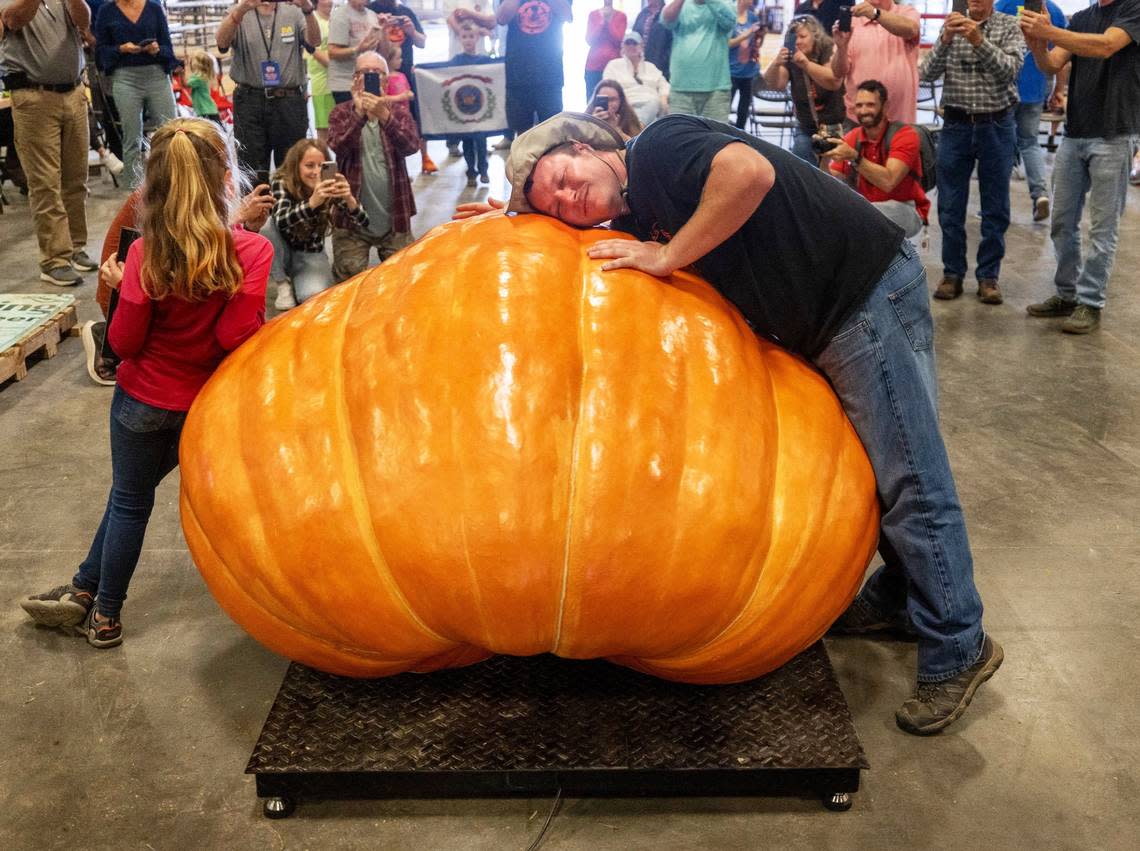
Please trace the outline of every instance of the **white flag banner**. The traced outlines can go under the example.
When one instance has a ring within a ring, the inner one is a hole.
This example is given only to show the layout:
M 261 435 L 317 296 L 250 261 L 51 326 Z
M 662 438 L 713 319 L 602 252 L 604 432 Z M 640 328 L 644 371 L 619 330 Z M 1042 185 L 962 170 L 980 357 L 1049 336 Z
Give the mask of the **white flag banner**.
M 505 100 L 505 62 L 501 58 L 478 64 L 429 63 L 415 66 L 416 95 L 420 113 L 422 137 L 436 139 L 471 133 L 499 134 L 507 131 Z

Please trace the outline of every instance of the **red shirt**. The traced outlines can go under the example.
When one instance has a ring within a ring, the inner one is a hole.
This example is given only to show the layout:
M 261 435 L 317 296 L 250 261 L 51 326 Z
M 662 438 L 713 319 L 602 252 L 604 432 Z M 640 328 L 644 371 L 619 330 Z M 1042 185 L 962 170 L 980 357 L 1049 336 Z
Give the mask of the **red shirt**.
M 894 200 L 906 202 L 914 201 L 917 212 L 923 222 L 928 222 L 930 203 L 915 175 L 921 175 L 921 158 L 919 137 L 911 126 L 902 126 L 892 138 L 888 158 L 903 160 L 909 170 L 892 192 L 888 193 L 873 185 L 862 176 L 858 178 L 857 191 L 871 202 Z M 870 162 L 884 165 L 882 142 L 886 134 L 886 130 L 877 142 L 867 140 L 865 128 L 857 127 L 844 136 L 844 141 L 851 147 L 857 149 L 857 144 L 862 142 L 862 157 Z M 834 170 L 847 175 L 850 169 L 850 162 L 835 162 Z
M 204 301 L 192 302 L 173 296 L 154 301 L 142 289 L 140 274 L 143 240 L 136 240 L 130 247 L 120 288 L 120 296 L 108 333 L 112 347 L 122 360 L 115 379 L 118 385 L 136 399 L 162 409 L 187 411 L 197 394 L 228 352 L 238 347 L 264 324 L 267 279 L 274 254 L 270 242 L 260 235 L 235 226 L 233 232 L 236 254 L 244 275 L 240 290 L 231 298 L 216 292 Z
M 589 72 L 602 71 L 608 62 L 619 57 L 627 25 L 627 16 L 622 12 L 615 10 L 607 22 L 602 8 L 591 12 L 588 17 L 586 39 L 590 48 L 585 65 L 585 70 Z M 594 92 L 586 92 L 588 99 Z

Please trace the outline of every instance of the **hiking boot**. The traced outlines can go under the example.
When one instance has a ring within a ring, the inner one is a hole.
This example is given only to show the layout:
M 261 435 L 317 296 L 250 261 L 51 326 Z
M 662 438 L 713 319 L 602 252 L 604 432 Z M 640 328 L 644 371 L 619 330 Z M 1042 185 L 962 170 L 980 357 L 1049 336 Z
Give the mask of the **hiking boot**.
M 1050 202 L 1048 196 L 1042 196 L 1035 199 L 1033 203 L 1033 222 L 1040 222 L 1048 219 L 1050 214 Z
M 80 625 L 75 626 L 75 631 L 86 639 L 91 646 L 101 649 L 117 646 L 122 643 L 122 626 L 120 618 L 101 619 L 96 608 L 92 606 Z
M 277 310 L 284 311 L 291 309 L 297 306 L 291 283 L 291 281 L 278 281 L 274 305 Z
M 952 300 L 963 294 L 963 284 L 961 279 L 953 276 L 944 276 L 933 294 L 934 298 L 944 300 Z
M 930 735 L 941 731 L 960 717 L 969 705 L 978 687 L 991 678 L 1002 663 L 1004 656 L 1001 646 L 986 635 L 979 659 L 969 668 L 951 679 L 936 683 L 918 683 L 914 696 L 903 703 L 896 713 L 896 722 L 901 729 L 915 735 Z
M 98 269 L 98 264 L 83 250 L 73 252 L 71 259 L 71 265 L 76 271 L 83 272 L 90 272 Z
M 101 355 L 107 325 L 105 321 L 88 321 L 82 325 L 80 335 L 85 349 L 87 370 L 89 375 L 94 382 L 101 385 L 114 386 L 117 368 L 115 364 Z
M 1077 302 L 1064 299 L 1056 295 L 1052 295 L 1043 302 L 1028 305 L 1026 309 L 1029 315 L 1035 317 L 1059 317 L 1071 315 L 1077 306 Z
M 41 594 L 30 596 L 20 601 L 20 605 L 36 623 L 46 626 L 76 626 L 82 622 L 92 608 L 95 596 L 90 592 L 78 589 L 68 583 Z
M 479 182 L 485 185 L 490 183 L 489 174 L 485 171 L 479 173 Z
M 1087 334 L 1099 328 L 1101 310 L 1084 304 L 1078 304 L 1067 319 L 1061 324 L 1061 329 L 1064 333 L 1075 334 Z
M 978 280 L 978 298 L 980 302 L 984 304 L 997 305 L 1003 303 L 1003 297 L 998 284 L 998 280 L 993 278 L 986 278 Z
M 57 286 L 73 286 L 84 283 L 84 279 L 79 273 L 69 266 L 62 266 L 49 269 L 41 269 L 40 276 L 40 280 Z
M 866 635 L 876 633 L 892 633 L 911 640 L 917 639 L 917 634 L 905 611 L 892 615 L 884 614 L 860 597 L 856 597 L 850 605 L 828 630 L 828 635 Z
M 472 174 L 467 176 L 467 180 L 466 185 L 469 188 L 473 188 L 477 186 L 477 180 L 476 175 Z

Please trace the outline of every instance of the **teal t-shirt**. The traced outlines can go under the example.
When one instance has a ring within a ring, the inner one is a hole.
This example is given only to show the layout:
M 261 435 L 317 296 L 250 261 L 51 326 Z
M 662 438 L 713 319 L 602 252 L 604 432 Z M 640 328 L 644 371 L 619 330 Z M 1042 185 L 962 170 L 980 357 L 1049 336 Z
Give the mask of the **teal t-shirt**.
M 728 0 L 707 0 L 702 5 L 688 0 L 675 20 L 667 23 L 663 14 L 659 20 L 663 26 L 674 33 L 670 66 L 670 84 L 672 89 L 683 92 L 709 92 L 729 89 L 731 85 L 729 69 L 727 42 L 736 23 L 736 7 Z

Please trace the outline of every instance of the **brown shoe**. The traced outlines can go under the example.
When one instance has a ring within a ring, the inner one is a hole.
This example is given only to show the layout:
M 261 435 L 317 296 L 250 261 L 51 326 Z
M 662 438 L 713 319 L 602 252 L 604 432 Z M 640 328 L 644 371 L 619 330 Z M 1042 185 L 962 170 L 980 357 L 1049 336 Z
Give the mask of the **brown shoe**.
M 979 301 L 985 304 L 997 305 L 1003 303 L 1003 297 L 1000 290 L 997 279 L 986 278 L 978 280 L 978 297 Z
M 962 279 L 951 276 L 944 276 L 934 292 L 934 298 L 945 300 L 952 300 L 962 295 L 963 291 Z

